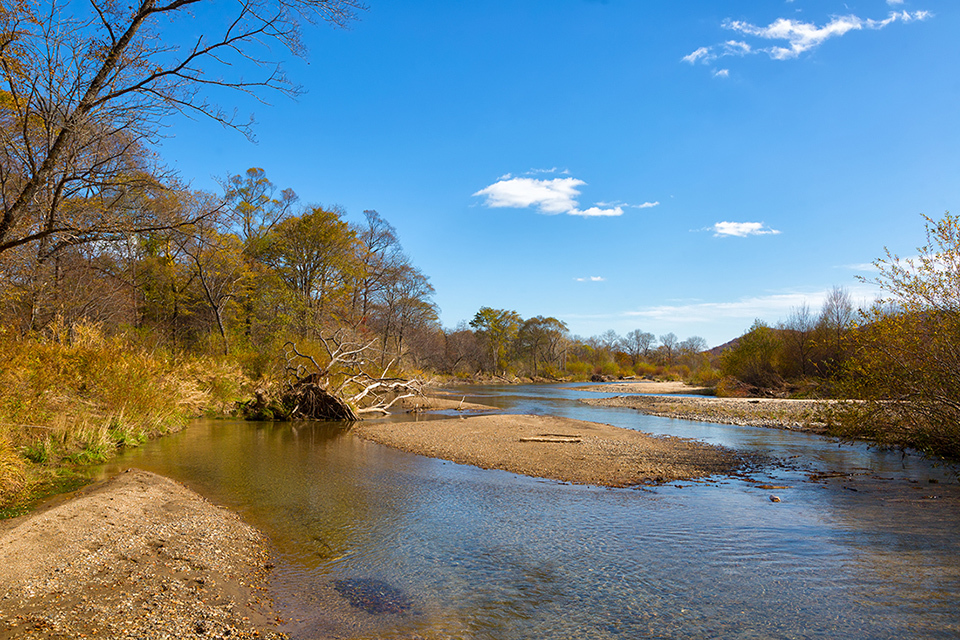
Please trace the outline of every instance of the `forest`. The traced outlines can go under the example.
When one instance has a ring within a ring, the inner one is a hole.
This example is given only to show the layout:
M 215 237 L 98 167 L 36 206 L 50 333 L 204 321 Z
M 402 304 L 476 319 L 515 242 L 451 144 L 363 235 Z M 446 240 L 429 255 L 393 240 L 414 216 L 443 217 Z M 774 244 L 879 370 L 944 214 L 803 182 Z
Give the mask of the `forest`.
M 299 89 L 261 55 L 271 45 L 298 54 L 300 23 L 316 20 L 343 27 L 362 6 L 348 0 L 315 1 L 268 6 L 241 4 L 233 22 L 212 30 L 191 46 L 168 48 L 162 38 L 169 24 L 188 19 L 188 2 L 90 5 L 83 9 L 4 2 L 0 14 L 0 199 L 0 386 L 0 495 L 17 496 L 62 477 L 63 465 L 101 461 L 117 449 L 181 427 L 190 416 L 236 414 L 255 397 L 275 396 L 304 375 L 295 364 L 309 360 L 329 388 L 362 404 L 389 400 L 366 390 L 403 381 L 548 381 L 642 377 L 685 380 L 727 394 L 858 398 L 829 417 L 837 433 L 957 458 L 960 397 L 958 218 L 926 219 L 929 243 L 910 261 L 891 255 L 878 261 L 878 283 L 887 297 L 870 309 L 856 310 L 842 287 L 832 290 L 818 314 L 803 306 L 775 327 L 759 321 L 723 349 L 708 350 L 703 338 L 635 331 L 576 337 L 559 318 L 480 306 L 474 317 L 453 328 L 441 326 L 430 279 L 403 249 L 398 230 L 374 208 L 354 215 L 335 205 L 301 202 L 291 186 L 274 184 L 263 168 L 225 167 L 218 192 L 197 191 L 163 165 L 155 150 L 164 128 L 178 113 L 203 118 L 249 135 L 251 123 L 237 120 L 211 98 L 232 92 L 296 94 Z

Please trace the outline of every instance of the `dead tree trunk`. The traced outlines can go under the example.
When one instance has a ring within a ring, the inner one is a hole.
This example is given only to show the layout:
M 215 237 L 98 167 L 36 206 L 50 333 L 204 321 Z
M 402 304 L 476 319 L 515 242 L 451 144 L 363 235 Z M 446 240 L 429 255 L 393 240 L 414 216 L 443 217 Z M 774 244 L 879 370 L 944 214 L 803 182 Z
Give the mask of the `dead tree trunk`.
M 358 421 L 363 414 L 376 413 L 386 414 L 393 404 L 404 398 L 422 394 L 421 381 L 386 377 L 392 362 L 379 377 L 371 375 L 363 369 L 369 363 L 365 355 L 376 341 L 363 345 L 350 343 L 345 340 L 342 332 L 338 331 L 334 336 L 320 339 L 327 352 L 327 362 L 325 366 L 320 365 L 314 357 L 301 353 L 293 342 L 286 343 L 285 347 L 289 382 L 281 402 L 289 411 L 289 419 L 352 421 Z

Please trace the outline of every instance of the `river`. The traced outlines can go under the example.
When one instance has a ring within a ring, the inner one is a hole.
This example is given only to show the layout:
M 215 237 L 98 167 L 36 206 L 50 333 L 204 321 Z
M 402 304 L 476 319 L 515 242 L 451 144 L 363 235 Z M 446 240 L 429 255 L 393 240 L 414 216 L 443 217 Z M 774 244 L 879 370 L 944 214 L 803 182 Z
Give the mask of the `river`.
M 747 475 L 641 489 L 611 489 L 569 485 L 421 457 L 360 440 L 342 424 L 197 421 L 182 432 L 125 452 L 101 473 L 134 466 L 173 477 L 217 503 L 235 510 L 270 537 L 275 547 L 272 593 L 286 620 L 283 629 L 293 638 L 398 638 L 555 639 L 594 638 L 960 638 L 960 487 L 954 474 L 918 458 L 787 431 L 717 425 L 647 416 L 632 410 L 592 407 L 575 402 L 591 393 L 555 385 L 461 388 L 466 400 L 498 405 L 504 412 L 560 415 L 655 433 L 695 438 L 767 456 L 770 462 Z

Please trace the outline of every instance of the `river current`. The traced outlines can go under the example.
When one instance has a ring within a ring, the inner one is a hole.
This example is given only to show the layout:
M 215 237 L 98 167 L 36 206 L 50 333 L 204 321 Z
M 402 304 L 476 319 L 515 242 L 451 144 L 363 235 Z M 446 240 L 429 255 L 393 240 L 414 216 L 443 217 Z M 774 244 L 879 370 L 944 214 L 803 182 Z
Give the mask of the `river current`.
M 466 400 L 493 404 L 510 413 L 551 414 L 701 440 L 765 456 L 770 462 L 746 475 L 638 489 L 610 489 L 563 484 L 421 457 L 360 440 L 345 425 L 324 423 L 258 423 L 200 420 L 181 432 L 126 452 L 101 472 L 134 466 L 175 478 L 212 500 L 236 511 L 268 535 L 275 546 L 272 592 L 291 638 L 470 638 L 482 639 L 675 638 L 960 638 L 960 490 L 955 473 L 918 458 L 787 431 L 718 425 L 647 416 L 632 410 L 585 406 L 575 399 L 599 394 L 552 385 L 461 388 Z

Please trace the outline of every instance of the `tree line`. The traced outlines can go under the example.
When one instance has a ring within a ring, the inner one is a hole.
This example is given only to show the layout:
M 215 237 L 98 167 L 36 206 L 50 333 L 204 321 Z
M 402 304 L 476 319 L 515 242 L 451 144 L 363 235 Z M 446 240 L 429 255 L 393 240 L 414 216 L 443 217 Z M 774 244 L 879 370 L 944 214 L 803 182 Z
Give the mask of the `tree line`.
M 71 323 L 84 319 L 145 334 L 179 348 L 209 350 L 257 358 L 257 354 L 274 353 L 278 342 L 315 338 L 350 326 L 360 339 L 375 340 L 383 362 L 405 353 L 409 336 L 418 329 L 438 323 L 433 286 L 403 250 L 395 228 L 375 210 L 364 211 L 362 223 L 349 223 L 342 208 L 300 204 L 293 189 L 278 189 L 258 167 L 223 179 L 221 195 L 166 187 L 161 196 L 141 203 L 159 212 L 170 223 L 161 229 L 123 233 L 91 243 L 74 244 L 46 256 L 41 242 L 26 246 L 3 259 L 3 321 L 24 335 L 41 330 L 55 320 Z

